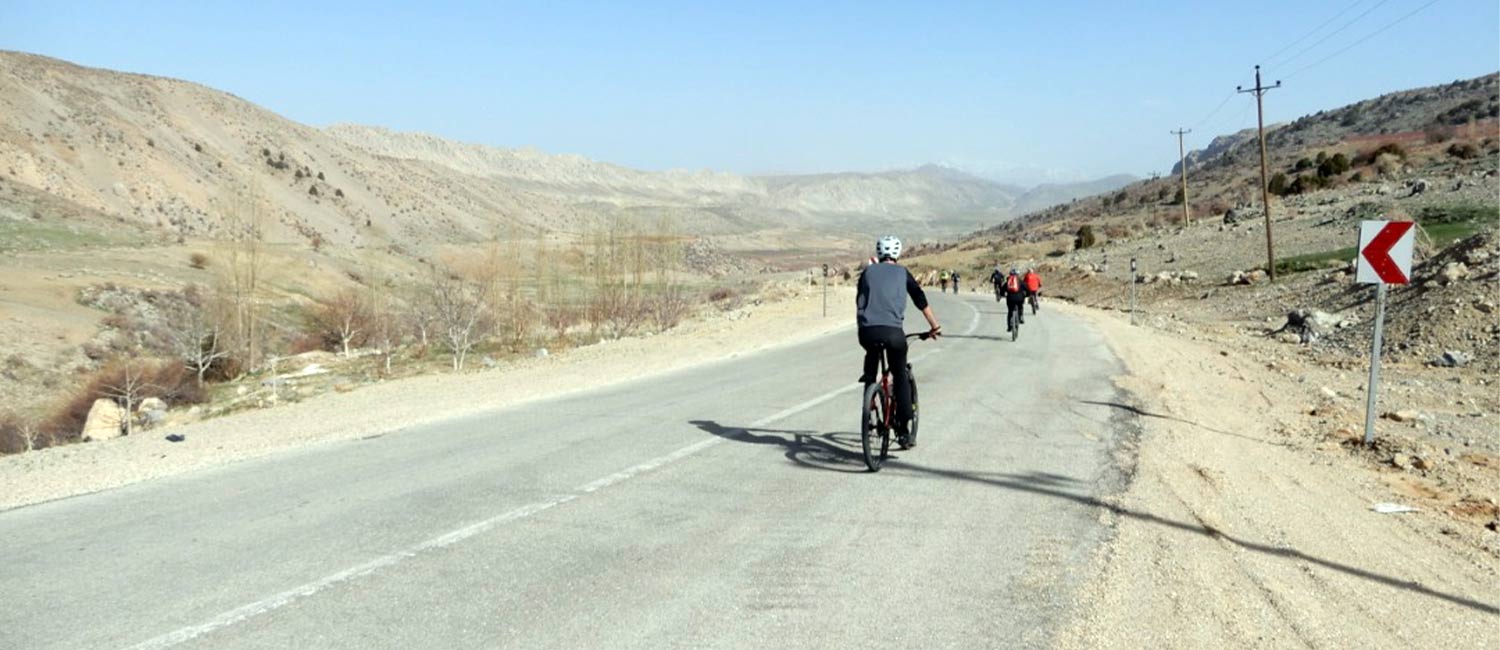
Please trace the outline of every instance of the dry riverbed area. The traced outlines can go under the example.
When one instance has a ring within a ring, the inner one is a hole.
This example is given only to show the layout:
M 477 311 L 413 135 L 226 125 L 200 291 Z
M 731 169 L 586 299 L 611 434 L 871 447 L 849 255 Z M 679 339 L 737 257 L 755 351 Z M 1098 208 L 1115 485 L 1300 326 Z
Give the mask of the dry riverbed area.
M 1120 456 L 1132 479 L 1099 515 L 1115 530 L 1099 555 L 1060 645 L 1066 648 L 1204 648 L 1229 647 L 1500 648 L 1500 510 L 1500 465 L 1487 440 L 1459 441 L 1442 448 L 1416 432 L 1420 422 L 1382 418 L 1375 450 L 1358 445 L 1364 395 L 1353 388 L 1329 388 L 1338 381 L 1357 382 L 1352 371 L 1332 370 L 1234 334 L 1160 319 L 1131 326 L 1127 315 L 1052 302 L 1053 306 L 1096 323 L 1128 370 L 1118 381 L 1139 426 L 1139 439 L 1123 442 Z M 1396 367 L 1388 380 L 1398 386 L 1419 374 L 1445 372 L 1459 378 L 1450 385 L 1478 383 L 1456 370 Z M 1415 510 L 1386 514 L 1387 503 Z
M 807 339 L 852 325 L 846 308 L 852 301 L 852 288 L 840 287 L 829 290 L 829 303 L 841 308 L 823 318 L 820 293 L 808 289 L 792 290 L 784 299 L 751 304 L 731 312 L 715 313 L 654 336 L 622 339 L 501 364 L 482 371 L 423 376 L 381 382 L 350 391 L 327 393 L 295 403 L 244 412 L 101 442 L 59 446 L 0 458 L 0 510 L 76 495 L 233 462 L 305 445 L 370 436 L 440 420 L 493 410 L 525 402 L 624 382 Z M 164 439 L 168 433 L 184 437 L 180 443 Z

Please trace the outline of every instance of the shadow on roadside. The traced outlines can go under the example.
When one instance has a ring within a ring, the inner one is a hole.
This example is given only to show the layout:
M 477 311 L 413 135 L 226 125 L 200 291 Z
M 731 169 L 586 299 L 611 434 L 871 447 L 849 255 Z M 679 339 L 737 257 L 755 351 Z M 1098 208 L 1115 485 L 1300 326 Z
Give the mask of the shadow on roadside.
M 1411 580 L 1405 580 L 1306 554 L 1296 549 L 1242 539 L 1201 523 L 1186 523 L 1106 502 L 1094 496 L 1067 491 L 1066 487 L 1083 485 L 1078 479 L 1047 473 L 1012 474 L 972 472 L 931 467 L 901 460 L 892 454 L 887 460 L 882 472 L 871 477 L 888 476 L 893 473 L 970 482 L 1008 490 L 1056 498 L 1106 510 L 1120 516 L 1218 539 L 1248 551 L 1316 565 L 1373 582 L 1442 600 L 1487 614 L 1500 615 L 1500 607 L 1461 596 L 1441 592 Z M 819 434 L 809 431 L 746 428 L 725 426 L 711 420 L 694 420 L 689 423 L 708 433 L 733 441 L 783 447 L 788 460 L 803 467 L 852 473 L 866 473 L 857 433 L 840 432 Z M 1087 402 L 1131 411 L 1140 415 L 1177 420 L 1173 417 L 1154 414 L 1126 405 L 1107 402 Z

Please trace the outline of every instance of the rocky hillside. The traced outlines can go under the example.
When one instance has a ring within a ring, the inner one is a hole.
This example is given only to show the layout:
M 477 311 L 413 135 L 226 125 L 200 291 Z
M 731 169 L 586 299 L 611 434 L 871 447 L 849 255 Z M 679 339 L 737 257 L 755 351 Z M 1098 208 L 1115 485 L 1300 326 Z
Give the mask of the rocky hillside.
M 1493 74 L 1448 84 L 1391 93 L 1338 108 L 1304 116 L 1290 123 L 1275 124 L 1267 127 L 1267 146 L 1274 149 L 1295 148 L 1330 144 L 1361 136 L 1382 136 L 1414 132 L 1438 132 L 1467 123 L 1500 117 L 1500 76 Z M 1191 168 L 1232 164 L 1239 158 L 1258 156 L 1257 133 L 1255 129 L 1246 129 L 1236 133 L 1218 136 L 1205 148 L 1189 152 L 1185 158 Z M 1179 173 L 1179 163 L 1173 166 L 1173 174 Z

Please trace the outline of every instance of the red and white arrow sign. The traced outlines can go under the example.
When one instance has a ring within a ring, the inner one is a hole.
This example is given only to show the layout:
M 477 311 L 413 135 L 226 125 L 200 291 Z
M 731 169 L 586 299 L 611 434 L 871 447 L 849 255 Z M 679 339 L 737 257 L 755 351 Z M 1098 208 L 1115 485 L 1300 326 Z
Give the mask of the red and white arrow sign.
M 1360 228 L 1356 280 L 1361 283 L 1405 284 L 1409 282 L 1412 254 L 1415 234 L 1414 221 L 1362 221 Z

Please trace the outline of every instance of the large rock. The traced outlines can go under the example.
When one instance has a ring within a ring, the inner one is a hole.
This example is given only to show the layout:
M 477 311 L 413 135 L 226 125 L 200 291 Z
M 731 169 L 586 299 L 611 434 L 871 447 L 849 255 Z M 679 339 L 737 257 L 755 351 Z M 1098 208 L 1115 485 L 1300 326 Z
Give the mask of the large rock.
M 158 426 L 166 420 L 168 407 L 165 401 L 155 396 L 142 400 L 137 410 L 139 422 L 149 428 Z
M 85 440 L 95 441 L 112 439 L 122 436 L 124 432 L 125 419 L 127 415 L 123 409 L 110 399 L 102 398 L 95 400 L 88 414 L 82 435 Z

